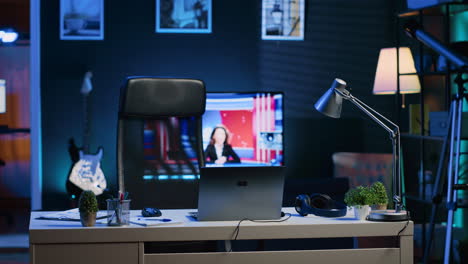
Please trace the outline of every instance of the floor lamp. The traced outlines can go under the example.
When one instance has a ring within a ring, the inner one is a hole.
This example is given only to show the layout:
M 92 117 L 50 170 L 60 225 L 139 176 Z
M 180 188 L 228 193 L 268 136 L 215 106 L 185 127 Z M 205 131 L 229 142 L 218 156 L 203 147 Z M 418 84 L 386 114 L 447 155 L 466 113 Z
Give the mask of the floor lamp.
M 421 87 L 418 75 L 416 75 L 416 70 L 412 54 L 410 48 L 406 47 L 401 47 L 397 48 L 393 47 L 394 48 L 384 48 L 380 50 L 373 88 L 373 94 L 378 95 L 385 95 L 396 94 L 398 93 L 402 95 L 402 108 L 405 108 L 404 95 L 409 94 L 420 93 Z

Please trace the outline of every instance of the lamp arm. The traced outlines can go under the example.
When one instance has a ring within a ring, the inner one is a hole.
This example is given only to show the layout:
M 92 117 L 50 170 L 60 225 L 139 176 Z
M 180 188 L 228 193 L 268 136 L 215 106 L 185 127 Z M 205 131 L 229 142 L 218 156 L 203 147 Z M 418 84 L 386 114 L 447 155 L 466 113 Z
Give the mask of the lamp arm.
M 394 164 L 393 169 L 393 176 L 394 174 L 393 183 L 394 188 L 393 195 L 394 193 L 393 199 L 395 207 L 395 212 L 400 212 L 402 209 L 403 204 L 401 196 L 402 195 L 401 174 L 401 166 L 400 159 L 401 149 L 400 134 L 399 129 L 397 126 L 395 134 L 392 140 L 393 146 L 393 160 Z
M 381 114 L 357 98 L 355 97 L 351 97 L 359 103 L 364 106 L 369 110 L 373 112 L 373 113 L 377 115 L 384 120 L 393 126 L 395 130 L 396 129 L 399 130 L 399 129 L 398 125 L 397 125 Z
M 393 179 L 393 198 L 396 214 L 402 210 L 401 187 L 401 180 L 400 157 L 401 148 L 400 141 L 400 134 L 399 127 L 379 113 L 350 94 L 346 89 L 345 92 L 335 89 L 335 91 L 339 94 L 345 99 L 351 102 L 372 119 L 382 127 L 390 133 L 391 138 L 393 147 L 392 151 L 393 161 L 393 173 L 392 171 Z M 395 128 L 392 129 L 376 116 L 380 117 L 389 123 Z
M 345 92 L 335 88 L 335 92 L 342 96 L 345 99 L 351 102 L 356 106 L 362 111 L 370 117 L 382 127 L 389 132 L 392 138 L 393 138 L 395 133 L 395 129 L 393 129 L 388 126 L 372 113 L 373 112 L 377 114 L 378 116 L 382 117 L 382 115 L 377 112 L 353 96 L 346 89 Z M 397 126 L 391 122 L 389 122 L 393 125 L 397 128 L 399 127 Z M 388 121 L 388 119 L 384 118 L 382 118 L 386 121 Z

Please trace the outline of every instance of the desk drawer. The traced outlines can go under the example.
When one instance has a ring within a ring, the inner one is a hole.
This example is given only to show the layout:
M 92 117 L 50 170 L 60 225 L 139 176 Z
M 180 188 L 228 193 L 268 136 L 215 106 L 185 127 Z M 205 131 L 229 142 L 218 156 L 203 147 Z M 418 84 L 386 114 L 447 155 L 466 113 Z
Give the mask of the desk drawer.
M 84 264 L 101 264 L 105 263 L 120 264 L 138 264 L 138 243 L 100 243 L 98 244 L 33 244 L 32 254 L 31 259 L 33 264 Z
M 291 263 L 297 264 L 304 263 L 348 263 L 373 264 L 377 263 L 381 264 L 400 263 L 400 250 L 397 248 L 379 248 L 375 249 L 352 249 L 330 250 L 314 250 L 292 251 L 270 251 L 248 252 L 231 252 L 209 253 L 189 253 L 167 254 L 148 254 L 144 255 L 144 264 L 161 264 L 165 263 L 190 264 L 197 263 L 212 264 L 236 264 L 240 263 L 244 264 L 257 263 L 280 264 Z

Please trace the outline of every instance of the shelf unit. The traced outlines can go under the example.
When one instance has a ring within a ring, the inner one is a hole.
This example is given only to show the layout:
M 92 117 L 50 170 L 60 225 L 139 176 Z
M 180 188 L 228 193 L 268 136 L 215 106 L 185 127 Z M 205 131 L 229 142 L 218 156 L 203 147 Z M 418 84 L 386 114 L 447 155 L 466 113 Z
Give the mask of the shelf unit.
M 434 136 L 420 135 L 416 134 L 402 133 L 401 136 L 403 138 L 408 138 L 424 140 L 431 140 L 440 141 L 444 141 L 444 137 Z
M 426 225 L 430 217 L 428 216 L 425 208 L 433 204 L 432 199 L 427 199 L 425 194 L 426 178 L 424 175 L 428 167 L 435 165 L 430 162 L 430 153 L 434 153 L 434 148 L 441 147 L 446 137 L 431 136 L 424 132 L 426 104 L 432 98 L 427 98 L 431 91 L 431 83 L 438 83 L 443 84 L 443 87 L 439 87 L 439 95 L 443 95 L 443 99 L 438 102 L 440 108 L 436 111 L 449 111 L 452 93 L 452 76 L 454 73 L 448 64 L 447 70 L 438 70 L 434 64 L 434 59 L 431 60 L 431 66 L 429 69 L 425 67 L 425 55 L 431 54 L 435 54 L 417 40 L 412 40 L 405 37 L 406 42 L 411 43 L 411 48 L 415 57 L 415 63 L 420 65 L 418 73 L 408 74 L 398 74 L 398 77 L 408 75 L 418 75 L 421 83 L 421 93 L 418 95 L 411 95 L 408 101 L 412 102 L 419 103 L 419 110 L 420 124 L 419 134 L 402 133 L 402 144 L 404 149 L 406 143 L 410 142 L 413 147 L 417 145 L 418 156 L 412 157 L 414 162 L 418 162 L 416 169 L 413 167 L 409 176 L 405 167 L 405 178 L 416 178 L 418 184 L 422 184 L 422 193 L 414 193 L 415 185 L 404 197 L 409 200 L 414 204 L 425 205 L 414 209 L 419 209 L 423 219 L 428 219 L 422 222 L 422 241 L 423 249 L 426 245 Z M 442 42 L 447 44 L 451 43 L 452 32 L 451 17 L 462 12 L 468 11 L 468 1 L 463 2 L 441 3 L 436 5 L 414 10 L 408 10 L 396 14 L 397 47 L 403 46 L 403 24 L 410 19 L 415 19 L 428 32 L 437 38 Z M 403 95 L 398 95 L 396 99 L 396 106 L 399 125 L 403 127 L 406 125 L 402 123 L 402 115 L 409 115 L 406 110 L 400 108 Z M 434 180 L 438 167 L 445 163 L 438 162 L 436 171 L 433 171 Z M 408 157 L 403 157 L 406 166 Z M 434 27 L 426 27 L 427 22 Z M 447 190 L 442 189 L 445 197 Z M 435 32 L 430 32 L 435 28 Z M 441 205 L 445 205 L 442 201 Z M 445 173 L 446 167 L 443 170 Z
M 401 76 L 408 76 L 412 75 L 427 76 L 445 76 L 450 73 L 446 71 L 438 71 L 434 72 L 430 72 L 414 73 L 403 73 L 399 75 Z
M 456 2 L 443 3 L 415 10 L 407 10 L 403 12 L 397 13 L 397 46 L 401 46 L 402 24 L 402 20 L 409 19 L 418 19 L 419 24 L 424 25 L 425 17 L 439 17 L 443 25 L 442 32 L 438 32 L 440 36 L 435 35 L 440 40 L 445 43 L 450 43 L 451 35 L 450 16 L 462 12 L 468 11 L 468 1 Z M 452 75 L 454 72 L 447 66 L 447 70 L 439 71 L 434 68 L 429 70 L 425 69 L 424 55 L 428 55 L 428 48 L 414 39 L 412 50 L 415 55 L 416 64 L 422 65 L 418 68 L 418 73 L 400 74 L 397 76 L 418 75 L 421 82 L 421 92 L 419 96 L 415 95 L 406 95 L 406 97 L 412 97 L 412 101 L 418 101 L 420 105 L 419 115 L 421 124 L 426 123 L 425 114 L 426 78 L 442 78 L 444 83 L 443 89 L 445 93 L 445 99 L 443 103 L 443 109 L 436 109 L 448 111 L 450 103 L 452 87 Z M 421 141 L 421 150 L 420 148 L 421 157 L 424 152 L 424 141 L 429 140 L 443 141 L 444 137 L 437 137 L 429 136 L 420 129 L 420 134 L 415 134 L 403 133 L 401 138 L 408 139 L 416 139 Z M 408 114 L 404 110 L 400 109 L 402 99 L 400 94 L 396 101 L 397 114 L 400 126 L 406 127 L 400 123 L 402 114 Z M 424 159 L 421 159 L 421 171 L 424 171 Z M 425 28 L 426 32 L 429 29 Z M 404 132 L 406 129 L 402 129 Z
M 437 4 L 430 6 L 418 9 L 411 9 L 397 14 L 397 17 L 401 18 L 408 17 L 412 17 L 421 15 L 428 16 L 442 16 L 448 14 L 454 14 L 466 11 L 468 5 L 468 1 L 464 1 L 462 2 L 450 2 Z

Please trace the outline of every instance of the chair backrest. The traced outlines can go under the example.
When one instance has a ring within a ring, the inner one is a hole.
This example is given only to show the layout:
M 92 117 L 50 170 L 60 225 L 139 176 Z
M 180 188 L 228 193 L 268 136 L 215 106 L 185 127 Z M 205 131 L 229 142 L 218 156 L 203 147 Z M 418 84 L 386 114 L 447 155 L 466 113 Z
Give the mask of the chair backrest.
M 118 121 L 117 160 L 119 192 L 125 192 L 125 178 L 136 177 L 142 178 L 145 173 L 144 168 L 145 148 L 144 144 L 145 138 L 144 129 L 148 124 L 148 120 L 152 120 L 152 126 L 162 127 L 168 141 L 173 145 L 177 145 L 175 149 L 183 149 L 178 130 L 179 119 L 188 120 L 195 124 L 195 142 L 192 147 L 196 154 L 199 166 L 203 166 L 204 162 L 203 156 L 201 126 L 201 117 L 205 111 L 206 95 L 204 83 L 200 80 L 186 79 L 175 79 L 144 77 L 129 77 L 122 88 L 120 96 L 120 101 Z M 184 155 L 172 151 L 169 155 L 180 158 L 189 159 Z M 141 190 L 132 190 L 133 195 Z M 162 142 L 152 142 L 156 144 Z
M 387 193 L 391 198 L 392 182 L 392 165 L 393 159 L 392 154 L 380 153 L 362 153 L 336 152 L 332 156 L 334 167 L 334 177 L 341 178 L 348 178 L 350 188 L 354 188 L 361 185 L 369 186 L 373 183 L 378 181 L 382 182 L 387 189 Z
M 204 83 L 200 80 L 188 79 L 166 79 L 147 77 L 129 77 L 126 82 L 121 92 L 119 112 L 119 118 L 131 117 L 142 118 L 179 117 L 200 117 L 205 112 L 206 94 Z

